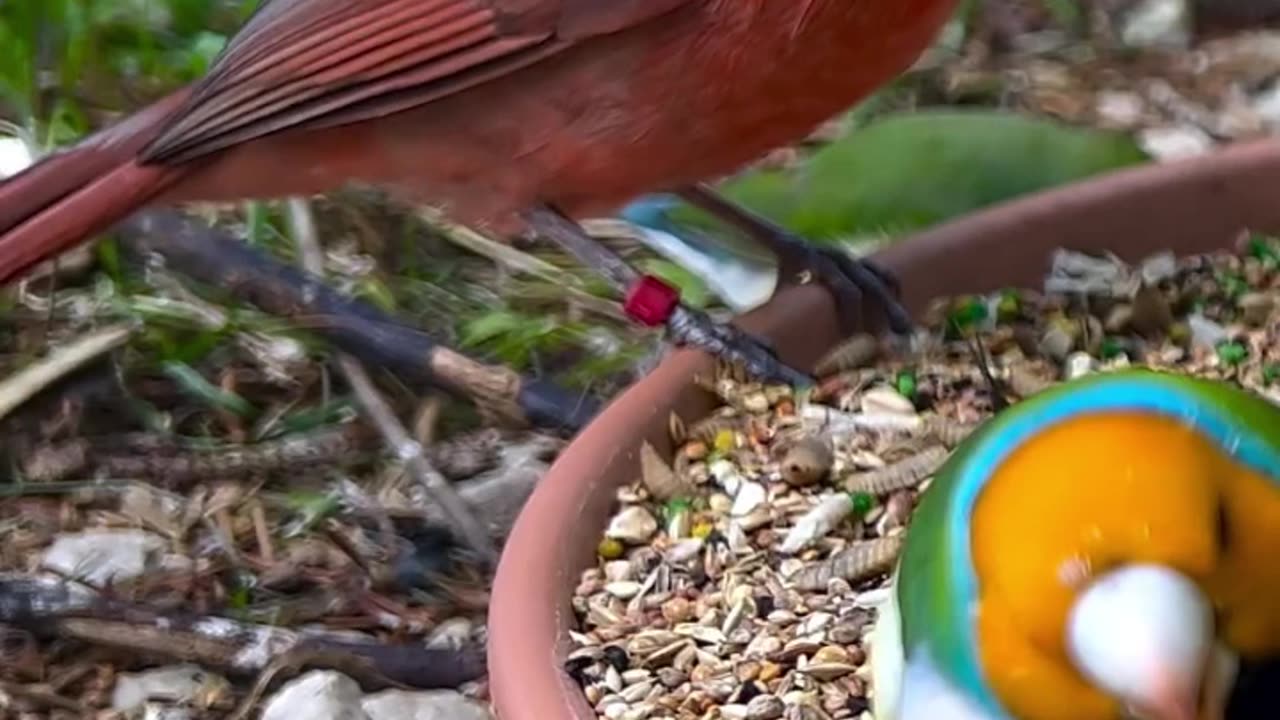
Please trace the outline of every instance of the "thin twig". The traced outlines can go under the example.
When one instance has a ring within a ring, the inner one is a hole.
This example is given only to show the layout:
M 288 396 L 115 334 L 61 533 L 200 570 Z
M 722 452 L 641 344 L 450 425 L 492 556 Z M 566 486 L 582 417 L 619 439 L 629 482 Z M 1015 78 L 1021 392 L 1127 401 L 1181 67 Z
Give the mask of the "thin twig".
M 337 356 L 338 365 L 346 377 L 362 409 L 428 496 L 443 509 L 452 528 L 487 565 L 496 564 L 497 553 L 484 525 L 472 514 L 463 500 L 428 460 L 421 445 L 409 435 L 358 360 L 341 351 Z M 288 200 L 289 215 L 303 268 L 318 276 L 323 276 L 323 256 L 308 201 L 295 197 Z
M 360 424 L 348 424 L 254 443 L 201 446 L 179 443 L 159 444 L 172 438 L 139 434 L 100 439 L 82 437 L 60 443 L 38 446 L 22 456 L 19 463 L 27 480 L 34 482 L 50 482 L 93 473 L 100 475 L 156 479 L 172 487 L 208 478 L 241 476 L 307 467 L 347 465 L 361 458 L 374 439 L 372 433 Z M 134 443 L 132 447 L 104 447 L 106 442 L 114 439 L 119 443 Z
M 79 717 L 91 717 L 92 713 L 83 705 L 54 691 L 43 688 L 39 685 L 30 685 L 0 680 L 0 692 L 48 707 L 74 712 Z
M 39 445 L 16 454 L 25 482 L 20 486 L 0 487 L 0 496 L 47 493 L 46 483 L 60 488 L 53 492 L 73 492 L 62 487 L 65 481 L 84 477 L 150 480 L 168 485 L 170 489 L 199 479 L 226 478 L 316 466 L 341 467 L 383 450 L 378 436 L 362 423 L 350 423 L 247 444 L 210 444 L 170 435 L 142 433 L 79 437 L 65 441 Z M 445 478 L 455 482 L 471 478 L 498 466 L 500 453 L 511 441 L 511 436 L 491 427 L 451 437 L 427 448 L 429 459 Z M 84 485 L 101 486 L 101 482 Z
M 4 417 L 40 391 L 101 355 L 121 346 L 133 333 L 135 325 L 131 323 L 122 323 L 97 330 L 53 351 L 43 359 L 27 367 L 0 383 L 0 418 Z
M 434 211 L 424 210 L 419 213 L 419 218 L 436 229 L 447 239 L 458 246 L 517 272 L 529 274 L 566 289 L 579 290 L 582 284 L 578 278 L 554 265 L 506 244 L 499 243 L 469 228 L 450 222 Z
M 396 684 L 420 689 L 449 688 L 480 677 L 485 670 L 482 647 L 470 646 L 457 649 L 427 647 L 420 643 L 393 645 L 355 640 L 339 634 L 315 630 L 294 630 L 278 626 L 172 611 L 163 613 L 141 605 L 119 601 L 57 578 L 0 573 L 0 621 L 27 628 L 38 635 L 47 633 L 84 642 L 213 667 L 240 674 L 259 674 L 281 656 L 312 658 L 318 664 L 340 670 L 368 685 Z
M 967 341 L 982 376 L 988 387 L 994 412 L 998 413 L 1010 405 L 1003 391 L 1001 384 L 992 374 L 990 359 L 982 340 L 981 333 L 974 333 Z

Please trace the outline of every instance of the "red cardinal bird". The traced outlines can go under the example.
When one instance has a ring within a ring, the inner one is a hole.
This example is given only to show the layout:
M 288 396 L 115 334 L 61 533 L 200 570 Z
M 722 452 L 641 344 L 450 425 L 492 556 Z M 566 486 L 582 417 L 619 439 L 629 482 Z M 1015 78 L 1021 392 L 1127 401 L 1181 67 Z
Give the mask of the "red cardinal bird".
M 951 13 L 956 0 L 265 0 L 200 81 L 0 184 L 0 282 L 120 221 L 146 205 L 319 193 L 350 183 L 375 184 L 410 202 L 434 205 L 458 222 L 506 236 L 531 231 L 557 241 L 626 288 L 631 316 L 653 325 L 666 323 L 675 336 L 785 379 L 795 379 L 761 357 L 764 347 L 679 305 L 674 290 L 634 273 L 567 219 L 604 213 L 647 191 L 675 191 L 769 244 L 785 262 L 802 260 L 848 299 L 864 289 L 883 297 L 891 280 L 842 255 L 825 254 L 717 198 L 699 182 L 731 172 L 771 149 L 799 139 L 911 65 Z M 896 303 L 889 302 L 893 326 L 909 325 Z

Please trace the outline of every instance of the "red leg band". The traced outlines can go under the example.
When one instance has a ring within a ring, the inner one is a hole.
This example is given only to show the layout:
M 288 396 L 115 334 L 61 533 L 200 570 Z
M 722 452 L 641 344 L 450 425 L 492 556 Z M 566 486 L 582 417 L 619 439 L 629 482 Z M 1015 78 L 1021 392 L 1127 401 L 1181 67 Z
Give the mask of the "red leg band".
M 680 301 L 679 290 L 660 279 L 650 275 L 644 275 L 628 289 L 623 304 L 623 308 L 628 317 L 645 326 L 654 327 L 664 325 L 674 312 Z

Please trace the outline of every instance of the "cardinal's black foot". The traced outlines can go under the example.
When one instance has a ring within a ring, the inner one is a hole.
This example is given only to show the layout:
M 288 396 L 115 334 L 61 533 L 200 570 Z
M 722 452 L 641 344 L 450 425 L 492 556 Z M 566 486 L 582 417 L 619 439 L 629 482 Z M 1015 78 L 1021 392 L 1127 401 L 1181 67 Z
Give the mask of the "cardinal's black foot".
M 739 367 L 747 373 L 761 380 L 797 385 L 813 384 L 811 377 L 782 363 L 770 347 L 732 325 L 717 322 L 705 313 L 679 304 L 679 291 L 657 278 L 640 275 L 613 251 L 588 235 L 579 225 L 550 207 L 538 206 L 526 211 L 525 218 L 539 235 L 558 244 L 609 281 L 626 296 L 623 307 L 628 317 L 648 327 L 666 327 L 669 339 L 673 344 L 698 348 Z
M 781 362 L 774 351 L 762 341 L 728 323 L 718 323 L 702 311 L 681 306 L 676 308 L 666 322 L 668 334 L 675 345 L 695 347 L 740 367 L 750 375 L 762 381 L 802 386 L 814 384 L 813 378 Z
M 793 268 L 811 273 L 813 277 L 828 287 L 836 296 L 843 326 L 848 333 L 855 330 L 858 322 L 865 319 L 854 316 L 869 307 L 864 301 L 869 299 L 883 312 L 889 328 L 893 333 L 909 335 L 913 328 L 912 318 L 899 299 L 900 287 L 896 278 L 888 271 L 865 259 L 856 259 L 839 250 L 816 247 L 795 236 L 783 233 L 774 238 L 774 249 L 785 269 Z
M 899 284 L 892 274 L 868 260 L 854 258 L 839 250 L 819 247 L 773 223 L 725 199 L 706 186 L 697 184 L 677 193 L 687 201 L 740 230 L 771 249 L 779 259 L 783 273 L 807 272 L 835 293 L 844 330 L 850 333 L 869 318 L 863 315 L 869 307 L 865 300 L 872 300 L 883 313 L 891 331 L 905 336 L 914 329 L 910 315 L 899 300 Z

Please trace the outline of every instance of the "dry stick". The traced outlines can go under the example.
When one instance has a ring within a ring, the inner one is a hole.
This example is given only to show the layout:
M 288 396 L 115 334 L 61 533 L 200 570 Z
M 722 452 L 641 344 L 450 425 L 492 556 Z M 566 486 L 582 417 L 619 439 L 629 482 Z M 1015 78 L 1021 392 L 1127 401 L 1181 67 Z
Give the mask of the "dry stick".
M 369 687 L 400 685 L 423 689 L 452 688 L 482 676 L 485 671 L 484 651 L 476 645 L 457 649 L 427 647 L 420 643 L 393 645 L 352 640 L 336 633 L 313 630 L 303 631 L 212 616 L 157 612 L 141 605 L 113 600 L 58 578 L 0 573 L 0 623 L 8 623 L 41 634 L 48 632 L 89 643 L 215 667 L 239 674 L 259 674 L 282 656 L 318 658 L 320 664 L 340 670 Z
M 125 343 L 132 334 L 136 326 L 130 322 L 107 327 L 81 337 L 66 345 L 53 350 L 43 359 L 27 367 L 0 383 L 0 419 L 42 390 L 91 361 Z
M 207 478 L 239 476 L 307 467 L 343 465 L 367 452 L 376 438 L 364 427 L 353 423 L 250 444 L 232 444 L 203 447 L 173 443 L 161 444 L 165 437 L 145 434 L 117 435 L 118 442 L 136 442 L 136 447 L 120 448 L 103 447 L 100 439 L 82 438 L 39 446 L 21 456 L 19 462 L 26 479 L 31 482 L 54 482 L 93 472 L 103 475 L 162 481 L 171 488 Z
M 92 717 L 93 715 L 87 707 L 54 691 L 36 685 L 34 686 L 0 680 L 0 692 L 35 703 L 45 706 L 73 712 L 77 717 Z
M 486 409 L 515 421 L 574 432 L 582 428 L 600 410 L 596 400 L 544 381 L 523 377 L 504 367 L 485 364 L 435 342 L 428 334 L 400 323 L 369 303 L 350 298 L 325 285 L 318 278 L 173 210 L 150 210 L 125 220 L 119 226 L 124 247 L 137 256 L 161 255 L 169 266 L 186 276 L 224 290 L 275 315 L 290 318 L 322 335 L 331 344 L 362 359 L 365 363 L 386 368 L 414 382 L 435 385 L 487 405 Z
M 159 434 L 137 433 L 79 438 L 36 446 L 17 457 L 27 483 L 16 494 L 42 491 L 33 489 L 34 485 L 68 480 L 79 476 L 124 477 L 162 482 L 171 488 L 206 478 L 225 478 L 313 466 L 341 466 L 381 449 L 379 436 L 362 424 L 351 423 L 249 444 L 198 444 Z M 433 465 L 450 481 L 466 480 L 499 465 L 498 455 L 504 443 L 504 433 L 490 428 L 449 438 L 426 449 Z M 0 498 L 9 490 L 0 485 Z
M 409 435 L 358 360 L 341 351 L 337 356 L 339 366 L 368 417 L 429 497 L 444 510 L 453 530 L 491 567 L 496 563 L 497 553 L 489 534 L 452 487 L 427 459 L 422 446 Z M 303 268 L 320 277 L 323 273 L 323 252 L 319 245 L 314 220 L 306 200 L 294 197 L 288 200 L 289 215 Z
M 521 251 L 510 245 L 495 241 L 467 227 L 450 222 L 434 210 L 424 209 L 418 213 L 421 219 L 455 245 L 515 272 L 534 276 L 557 288 L 566 300 L 596 315 L 618 321 L 629 320 L 615 301 L 593 295 L 583 289 L 583 283 L 574 275 L 530 254 Z M 582 225 L 595 237 L 607 236 L 609 228 L 598 222 L 594 223 L 587 222 Z M 592 232 L 591 227 L 603 231 L 600 235 Z

